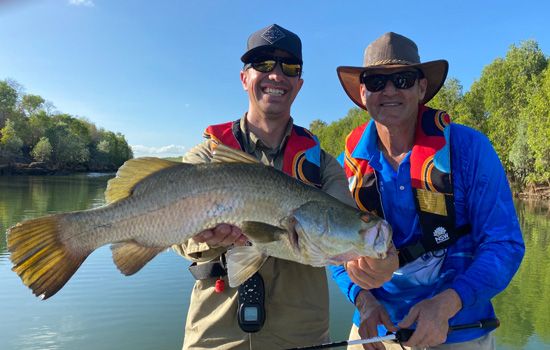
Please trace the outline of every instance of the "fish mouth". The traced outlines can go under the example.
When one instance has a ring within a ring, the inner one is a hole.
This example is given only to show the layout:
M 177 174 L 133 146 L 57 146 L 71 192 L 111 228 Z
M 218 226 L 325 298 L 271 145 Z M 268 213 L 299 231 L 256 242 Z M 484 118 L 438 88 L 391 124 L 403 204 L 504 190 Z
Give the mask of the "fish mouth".
M 365 243 L 370 243 L 369 240 L 370 237 L 374 236 L 372 243 L 373 248 L 375 253 L 377 254 L 378 258 L 382 259 L 386 257 L 387 252 L 390 247 L 391 242 L 392 230 L 390 225 L 384 220 L 380 220 L 373 228 L 377 234 L 375 235 L 369 235 L 367 232 L 365 235 Z

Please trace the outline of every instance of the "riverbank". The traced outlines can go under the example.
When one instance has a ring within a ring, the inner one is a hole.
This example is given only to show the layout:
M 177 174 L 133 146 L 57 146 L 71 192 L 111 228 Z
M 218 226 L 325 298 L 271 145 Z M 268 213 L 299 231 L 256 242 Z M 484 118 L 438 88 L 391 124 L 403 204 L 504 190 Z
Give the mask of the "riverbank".
M 522 191 L 516 192 L 514 192 L 514 196 L 521 199 L 532 199 L 543 200 L 547 201 L 550 200 L 550 186 L 531 186 Z
M 34 176 L 53 175 L 67 175 L 75 173 L 95 172 L 104 173 L 116 172 L 118 169 L 115 167 L 110 168 L 106 167 L 93 169 L 82 166 L 78 166 L 71 168 L 65 168 L 61 169 L 49 167 L 46 163 L 40 162 L 33 162 L 29 163 L 0 164 L 0 176 L 5 175 L 13 176 L 14 175 L 30 175 Z M 525 188 L 522 188 L 518 185 L 512 183 L 512 191 L 515 198 L 526 199 L 541 200 L 546 201 L 550 200 L 550 186 L 546 185 L 529 185 Z M 169 159 L 175 161 L 179 161 L 179 158 Z
M 27 175 L 35 176 L 54 175 L 67 175 L 77 173 L 95 172 L 106 173 L 116 172 L 118 168 L 116 167 L 101 167 L 91 168 L 83 166 L 77 166 L 69 168 L 56 168 L 49 166 L 45 163 L 41 162 L 32 162 L 30 163 L 22 163 L 0 164 L 0 176 Z

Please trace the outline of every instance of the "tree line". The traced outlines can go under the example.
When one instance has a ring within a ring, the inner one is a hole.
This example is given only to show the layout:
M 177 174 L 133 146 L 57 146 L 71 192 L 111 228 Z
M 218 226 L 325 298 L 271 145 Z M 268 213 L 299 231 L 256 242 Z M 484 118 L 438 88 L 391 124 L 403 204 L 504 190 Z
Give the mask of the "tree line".
M 0 166 L 7 167 L 12 167 L 19 163 L 28 164 L 34 162 L 48 169 L 57 170 L 108 171 L 115 170 L 127 160 L 134 157 L 132 151 L 123 135 L 99 128 L 86 119 L 55 111 L 52 104 L 39 95 L 27 94 L 23 93 L 23 88 L 15 80 L 0 80 Z
M 484 68 L 480 76 L 465 94 L 459 80 L 455 78 L 447 79 L 445 85 L 429 103 L 431 107 L 447 111 L 454 122 L 470 126 L 484 133 L 490 139 L 498 154 L 510 179 L 516 190 L 521 191 L 527 188 L 550 187 L 550 73 L 549 60 L 541 50 L 536 41 L 528 40 L 517 45 L 511 45 L 504 58 L 498 58 Z M 319 136 L 322 146 L 335 157 L 342 152 L 346 136 L 353 128 L 369 120 L 370 116 L 364 111 L 358 108 L 352 108 L 344 118 L 329 124 L 321 120 L 315 120 L 310 125 L 311 131 Z

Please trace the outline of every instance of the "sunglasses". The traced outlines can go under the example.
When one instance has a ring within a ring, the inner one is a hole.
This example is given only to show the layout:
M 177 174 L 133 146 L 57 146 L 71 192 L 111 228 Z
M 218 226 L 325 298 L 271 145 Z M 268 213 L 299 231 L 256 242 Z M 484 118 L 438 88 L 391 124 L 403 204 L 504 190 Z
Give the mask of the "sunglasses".
M 294 59 L 290 58 L 280 57 L 265 57 L 263 58 L 254 59 L 254 61 L 246 64 L 244 67 L 245 70 L 251 67 L 258 71 L 263 73 L 267 73 L 273 71 L 278 63 L 280 64 L 282 71 L 286 76 L 291 77 L 296 77 L 301 75 L 302 71 L 302 65 Z
M 416 80 L 423 77 L 422 73 L 418 71 L 405 71 L 389 74 L 378 74 L 368 75 L 366 71 L 361 75 L 360 79 L 361 83 L 365 85 L 366 89 L 371 92 L 377 92 L 382 91 L 385 87 L 387 82 L 390 80 L 397 89 L 409 89 L 415 84 Z

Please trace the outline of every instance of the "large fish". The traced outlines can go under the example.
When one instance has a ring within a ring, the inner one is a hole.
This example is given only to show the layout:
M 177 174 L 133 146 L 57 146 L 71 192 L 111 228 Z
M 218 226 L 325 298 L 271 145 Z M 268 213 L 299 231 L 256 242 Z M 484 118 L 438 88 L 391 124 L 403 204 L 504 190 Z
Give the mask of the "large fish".
M 155 158 L 139 158 L 127 161 L 118 171 L 116 177 L 109 181 L 106 192 L 106 205 L 95 209 L 52 215 L 19 223 L 8 230 L 8 249 L 11 253 L 12 268 L 35 295 L 45 299 L 53 295 L 62 288 L 91 252 L 105 244 L 114 243 L 111 247 L 115 264 L 126 276 L 135 273 L 160 252 L 175 244 L 181 244 L 198 233 L 222 223 L 229 223 L 240 227 L 251 242 L 250 246 L 231 248 L 227 255 L 228 279 L 232 287 L 239 285 L 257 271 L 268 256 L 273 256 L 315 266 L 338 264 L 362 256 L 384 258 L 391 243 L 391 228 L 384 220 L 345 204 L 316 188 L 305 184 L 271 167 L 263 165 L 247 154 L 219 145 L 215 150 L 212 163 L 198 164 L 177 163 Z

